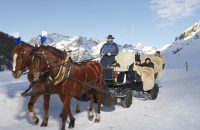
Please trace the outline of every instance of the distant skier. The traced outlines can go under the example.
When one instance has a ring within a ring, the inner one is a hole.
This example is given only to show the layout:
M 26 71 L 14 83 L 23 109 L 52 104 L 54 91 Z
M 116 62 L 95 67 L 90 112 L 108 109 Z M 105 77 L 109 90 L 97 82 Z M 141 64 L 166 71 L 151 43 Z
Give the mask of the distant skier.
M 104 44 L 100 51 L 100 54 L 102 57 L 100 62 L 103 67 L 106 68 L 109 66 L 107 65 L 111 65 L 109 64 L 115 62 L 115 56 L 118 54 L 119 50 L 117 45 L 114 41 L 113 43 L 114 37 L 112 35 L 108 35 L 107 39 L 107 43 Z
M 154 69 L 154 64 L 152 63 L 150 58 L 146 58 L 144 63 L 140 65 L 143 67 L 149 67 Z

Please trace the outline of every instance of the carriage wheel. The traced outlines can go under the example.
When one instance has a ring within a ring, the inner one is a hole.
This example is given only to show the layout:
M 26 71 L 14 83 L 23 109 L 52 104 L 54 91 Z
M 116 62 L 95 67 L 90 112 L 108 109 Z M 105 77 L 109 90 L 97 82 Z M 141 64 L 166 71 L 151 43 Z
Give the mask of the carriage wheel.
M 122 100 L 122 106 L 125 108 L 129 108 L 131 106 L 132 102 L 132 97 L 133 93 L 132 90 L 128 89 L 126 90 L 124 90 L 124 94 L 126 95 Z
M 154 100 L 157 98 L 159 90 L 159 88 L 157 84 L 155 84 L 152 90 L 149 91 L 150 96 L 151 94 L 151 99 Z
M 112 104 L 115 105 L 117 104 L 117 97 L 116 96 L 112 96 Z

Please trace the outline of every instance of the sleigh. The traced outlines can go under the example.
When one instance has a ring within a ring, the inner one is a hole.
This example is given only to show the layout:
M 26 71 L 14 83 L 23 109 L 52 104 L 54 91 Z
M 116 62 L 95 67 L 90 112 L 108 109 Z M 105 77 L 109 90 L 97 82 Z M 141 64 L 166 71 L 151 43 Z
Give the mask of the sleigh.
M 129 52 L 120 52 L 116 57 L 116 61 L 114 64 L 109 66 L 109 67 L 104 69 L 105 73 L 106 91 L 110 92 L 109 93 L 105 93 L 103 97 L 103 104 L 106 106 L 110 106 L 118 104 L 116 103 L 121 103 L 121 104 L 124 108 L 128 108 L 131 106 L 132 102 L 133 95 L 133 91 L 142 92 L 144 98 L 150 100 L 155 100 L 157 97 L 159 90 L 159 88 L 157 84 L 155 84 L 154 69 L 147 67 L 142 67 L 135 65 L 136 54 Z M 130 71 L 129 66 L 133 64 L 133 68 Z M 132 76 L 129 75 L 131 74 Z

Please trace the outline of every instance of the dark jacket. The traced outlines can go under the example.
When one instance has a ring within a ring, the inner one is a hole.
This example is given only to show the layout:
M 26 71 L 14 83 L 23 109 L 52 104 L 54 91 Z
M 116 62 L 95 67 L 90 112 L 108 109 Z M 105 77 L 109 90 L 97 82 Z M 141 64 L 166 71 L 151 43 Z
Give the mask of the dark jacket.
M 133 70 L 134 64 L 134 63 L 130 65 L 127 72 L 127 81 L 132 82 L 137 82 L 141 81 L 141 79 L 140 75 L 138 75 L 136 71 Z M 140 66 L 139 64 L 138 66 Z
M 114 43 L 108 43 L 108 42 L 104 44 L 100 51 L 100 54 L 103 56 L 100 61 L 101 65 L 105 68 L 107 68 L 109 64 L 115 61 L 115 56 L 118 54 L 119 50 L 117 44 L 113 42 Z M 110 53 L 111 55 L 109 56 L 106 54 Z
M 147 63 L 149 64 L 145 63 L 141 64 L 142 67 L 149 67 L 154 69 L 154 64 L 151 62 Z
M 100 54 L 103 55 L 110 53 L 112 54 L 110 55 L 117 55 L 119 51 L 117 44 L 113 42 L 112 43 L 106 42 L 108 43 L 105 43 L 102 47 L 100 51 Z

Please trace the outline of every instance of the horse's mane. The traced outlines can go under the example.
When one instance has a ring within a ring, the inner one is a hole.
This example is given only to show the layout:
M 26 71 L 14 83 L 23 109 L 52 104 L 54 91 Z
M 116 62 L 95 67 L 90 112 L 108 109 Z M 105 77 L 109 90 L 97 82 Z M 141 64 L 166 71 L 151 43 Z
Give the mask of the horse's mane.
M 45 46 L 49 51 L 55 55 L 56 55 L 63 59 L 64 57 L 64 52 L 54 47 L 50 46 Z
M 35 47 L 27 43 L 23 42 L 24 43 L 20 44 L 20 46 L 25 46 L 32 49 L 33 51 Z M 15 52 L 19 47 L 18 48 L 19 45 L 16 45 L 12 52 L 12 56 L 14 51 Z
M 32 49 L 35 48 L 35 47 L 27 43 L 22 43 L 22 45 L 26 46 Z

